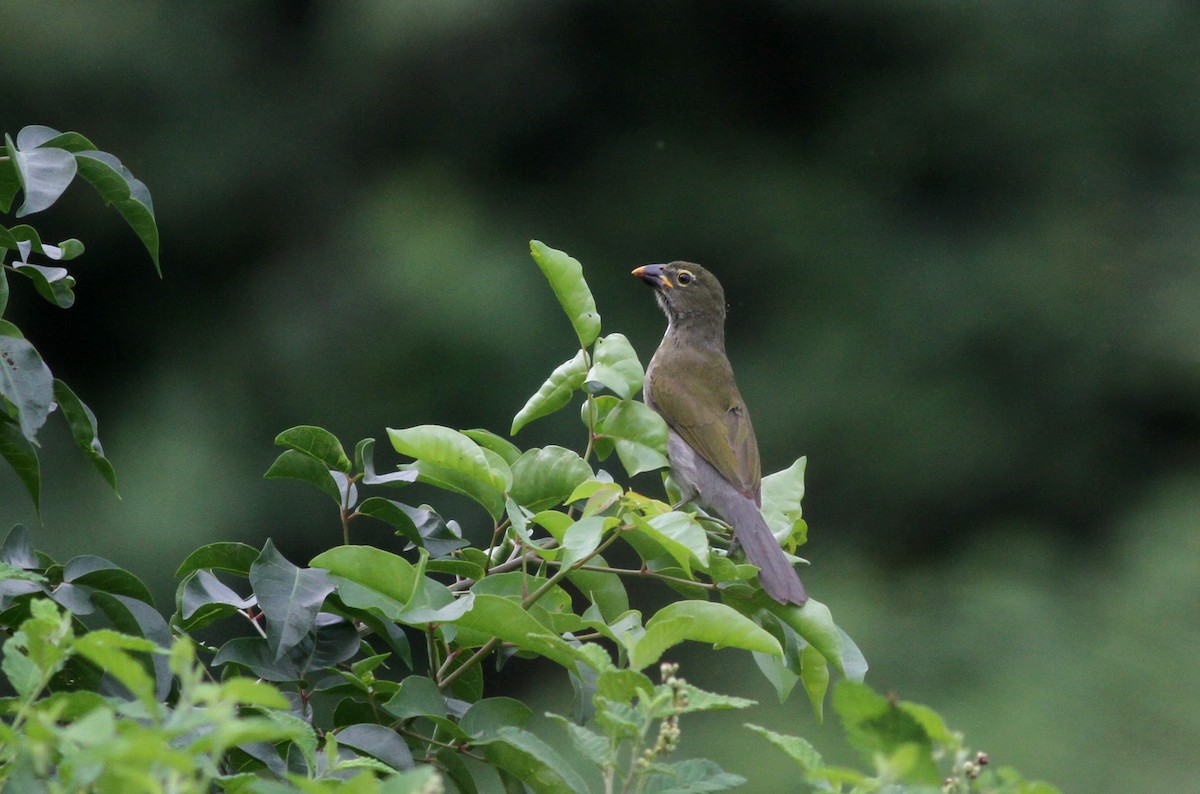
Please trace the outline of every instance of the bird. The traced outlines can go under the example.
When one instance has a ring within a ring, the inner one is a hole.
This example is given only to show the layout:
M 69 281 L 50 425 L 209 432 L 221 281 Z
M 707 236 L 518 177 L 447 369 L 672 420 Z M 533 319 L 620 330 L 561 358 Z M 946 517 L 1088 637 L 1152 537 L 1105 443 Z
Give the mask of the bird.
M 649 264 L 634 269 L 631 273 L 654 288 L 656 300 L 668 319 L 667 331 L 646 369 L 643 390 L 644 402 L 665 420 L 668 428 L 667 455 L 673 477 L 681 491 L 682 503 L 695 502 L 733 527 L 735 543 L 743 548 L 749 561 L 759 568 L 759 581 L 764 591 L 778 603 L 802 605 L 808 600 L 802 582 L 766 523 L 761 511 L 761 463 L 755 433 L 725 349 L 726 302 L 722 286 L 713 274 L 696 263 L 676 261 L 665 264 Z

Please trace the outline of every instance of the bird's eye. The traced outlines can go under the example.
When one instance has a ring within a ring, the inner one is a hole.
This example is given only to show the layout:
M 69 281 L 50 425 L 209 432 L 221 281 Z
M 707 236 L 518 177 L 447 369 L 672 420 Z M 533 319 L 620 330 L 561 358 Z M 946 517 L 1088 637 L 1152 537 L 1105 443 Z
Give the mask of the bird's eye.
M 682 270 L 677 273 L 677 280 L 680 285 L 687 285 L 694 281 L 694 274 L 687 270 Z

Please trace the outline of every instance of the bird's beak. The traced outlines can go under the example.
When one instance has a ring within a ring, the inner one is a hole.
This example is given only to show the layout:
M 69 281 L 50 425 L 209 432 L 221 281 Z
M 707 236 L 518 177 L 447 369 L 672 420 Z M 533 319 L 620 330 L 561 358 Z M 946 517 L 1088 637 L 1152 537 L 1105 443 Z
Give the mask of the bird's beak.
M 652 264 L 639 267 L 633 270 L 632 274 L 640 278 L 648 284 L 656 288 L 674 288 L 674 285 L 664 271 L 664 265 L 660 264 Z

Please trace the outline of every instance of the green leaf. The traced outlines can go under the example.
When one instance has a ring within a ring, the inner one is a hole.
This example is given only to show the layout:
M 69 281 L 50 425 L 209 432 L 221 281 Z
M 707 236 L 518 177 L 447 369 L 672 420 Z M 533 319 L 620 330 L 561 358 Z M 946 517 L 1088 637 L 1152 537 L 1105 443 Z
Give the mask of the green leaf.
M 483 448 L 491 450 L 497 454 L 510 466 L 519 458 L 522 453 L 520 449 L 506 439 L 486 429 L 469 429 L 460 431 L 466 436 Z
M 837 627 L 827 606 L 810 597 L 803 606 L 783 605 L 770 600 L 766 607 L 777 617 L 793 629 L 828 660 L 842 674 L 853 680 L 861 680 L 867 669 L 866 661 L 853 641 Z
M 646 519 L 636 513 L 632 516 L 635 528 L 634 532 L 644 535 L 662 547 L 683 569 L 690 577 L 694 561 L 703 569 L 709 566 L 709 547 L 707 537 L 702 527 L 691 514 L 678 511 L 672 511 Z
M 204 627 L 216 620 L 236 613 L 249 607 L 255 603 L 254 598 L 244 598 L 223 583 L 209 570 L 202 569 L 188 574 L 177 590 L 177 607 L 178 615 L 175 621 L 185 631 L 192 632 Z
M 2 265 L 2 257 L 0 257 L 0 317 L 4 314 L 8 303 L 9 289 L 6 272 Z M 4 167 L 0 162 L 0 171 Z
M 328 468 L 319 460 L 298 451 L 289 449 L 283 452 L 274 462 L 264 475 L 264 479 L 292 479 L 308 483 L 315 486 L 328 496 L 340 507 L 343 503 L 343 494 Z
M 522 454 L 512 465 L 513 484 L 510 494 L 514 501 L 534 512 L 559 505 L 583 482 L 593 477 L 593 470 L 575 451 L 552 445 L 539 449 L 531 449 Z
M 241 542 L 216 542 L 200 547 L 187 556 L 175 573 L 176 578 L 182 577 L 195 570 L 206 569 L 224 570 L 244 576 L 248 575 L 254 562 L 259 556 L 259 550 Z
M 355 457 L 359 467 L 363 472 L 363 477 L 361 481 L 364 485 L 403 485 L 416 481 L 418 474 L 414 471 L 396 471 L 381 475 L 376 474 L 374 466 L 373 455 L 375 440 L 371 438 L 360 441 L 356 448 Z
M 53 377 L 33 345 L 26 340 L 16 326 L 0 319 L 0 396 L 10 401 L 17 408 L 17 419 L 23 435 L 32 443 L 36 443 L 36 433 L 44 423 L 53 405 Z
M 616 525 L 617 519 L 598 516 L 580 519 L 567 528 L 562 542 L 563 554 L 561 561 L 563 566 L 570 566 L 586 558 L 594 552 L 599 545 L 605 529 Z
M 0 457 L 4 458 L 13 469 L 26 488 L 33 502 L 35 509 L 40 513 L 40 467 L 35 447 L 16 424 L 0 413 Z
M 34 252 L 41 254 L 52 260 L 69 260 L 80 256 L 84 250 L 83 244 L 78 240 L 73 238 L 60 242 L 57 246 L 43 242 L 38 232 L 32 226 L 21 224 L 8 229 L 0 228 L 0 247 L 18 251 L 22 263 L 27 262 L 27 253 Z M 28 246 L 17 245 L 21 242 L 28 242 Z
M 394 730 L 383 725 L 364 723 L 345 727 L 336 733 L 338 745 L 348 747 L 376 758 L 395 770 L 413 769 L 415 765 L 411 750 Z
M 346 474 L 350 473 L 352 466 L 341 444 L 333 434 L 321 427 L 303 425 L 294 427 L 279 433 L 273 442 L 277 445 L 284 446 L 320 461 L 327 470 L 336 470 Z
M 258 599 L 258 604 L 266 619 L 266 630 L 269 647 L 276 660 L 298 644 L 313 628 L 318 614 L 326 596 L 335 589 L 327 570 L 320 568 L 300 569 L 282 556 L 269 539 L 257 561 L 250 568 L 249 579 Z
M 785 541 L 791 536 L 793 529 L 802 516 L 802 507 L 801 502 L 804 495 L 804 476 L 807 458 L 801 457 L 786 469 L 762 478 L 762 513 L 773 533 Z
M 896 703 L 876 693 L 864 684 L 843 680 L 834 688 L 833 705 L 845 725 L 847 739 L 861 754 L 868 763 L 877 765 L 884 759 L 891 759 L 889 772 L 900 778 L 902 782 L 932 784 L 940 782 L 941 776 L 932 756 L 933 747 L 931 739 L 920 723 Z
M 823 714 L 824 698 L 828 688 L 830 677 L 828 663 L 824 655 L 819 652 L 815 647 L 810 644 L 805 646 L 801 654 L 801 680 L 809 699 L 813 706 L 818 721 L 823 721 Z
M 5 147 L 2 153 L 9 156 L 7 162 L 0 158 L 0 212 L 8 213 L 16 194 L 20 190 L 21 184 L 15 162 L 12 158 L 7 145 L 9 141 L 6 135 L 5 142 Z M 3 310 L 3 301 L 0 301 L 0 314 Z
M 127 635 L 105 629 L 97 629 L 75 638 L 73 645 L 75 651 L 114 677 L 153 713 L 157 712 L 156 683 L 138 659 L 129 652 L 153 652 L 159 647 L 151 640 Z
M 357 508 L 357 512 L 383 521 L 398 530 L 398 532 L 415 545 L 419 547 L 424 546 L 424 540 L 421 535 L 409 512 L 416 509 L 398 502 L 380 497 L 368 497 Z
M 73 153 L 80 175 L 95 187 L 107 204 L 114 205 L 135 232 L 152 258 L 157 272 L 161 276 L 159 257 L 159 235 L 155 220 L 150 192 L 144 183 L 133 177 L 132 173 L 113 155 L 98 151 L 83 151 Z
M 138 577 L 103 558 L 89 555 L 83 555 L 70 559 L 63 568 L 62 581 L 90 587 L 117 595 L 124 595 L 154 605 L 150 591 Z
M 47 301 L 61 308 L 69 308 L 75 303 L 75 296 L 73 291 L 76 281 L 65 268 L 57 267 L 48 267 L 32 264 L 19 264 L 14 267 L 15 272 L 30 279 L 33 283 L 36 291 Z
M 527 424 L 532 421 L 558 411 L 569 403 L 575 391 L 582 387 L 588 369 L 584 351 L 580 349 L 574 357 L 555 368 L 548 378 L 515 416 L 509 434 L 514 435 Z
M 641 790 L 645 794 L 700 794 L 730 790 L 746 783 L 746 779 L 734 774 L 723 771 L 719 765 L 709 759 L 691 759 L 668 764 L 655 764 L 655 772 L 647 778 Z
M 640 670 L 658 661 L 665 650 L 685 640 L 713 643 L 714 648 L 734 647 L 781 656 L 783 652 L 778 640 L 751 620 L 725 604 L 697 601 L 683 601 L 670 604 L 658 612 L 647 622 L 644 636 L 632 642 L 629 649 L 630 667 Z
M 611 622 L 630 609 L 627 591 L 619 575 L 611 573 L 578 569 L 568 574 L 567 579 L 598 609 L 603 621 Z M 601 556 L 592 558 L 592 565 L 608 565 Z
M 601 323 L 592 294 L 584 278 L 581 264 L 564 252 L 550 248 L 539 241 L 533 239 L 530 243 L 532 257 L 549 282 L 556 297 L 575 329 L 581 348 L 588 348 L 599 335 Z
M 824 763 L 820 755 L 807 740 L 800 737 L 781 734 L 757 725 L 746 723 L 745 727 L 762 736 L 786 754 L 794 761 L 807 773 L 817 772 L 823 767 Z
M 589 761 L 598 766 L 602 766 L 609 760 L 610 744 L 608 738 L 580 725 L 575 723 L 558 714 L 547 712 L 545 716 L 561 725 L 567 732 L 577 752 Z
M 505 727 L 523 728 L 532 715 L 531 709 L 520 701 L 506 697 L 493 697 L 475 703 L 465 712 L 460 721 L 460 727 L 468 736 L 477 741 L 496 738 Z
M 418 580 L 417 569 L 404 558 L 377 548 L 366 546 L 342 545 L 324 552 L 313 559 L 310 564 L 314 568 L 323 569 L 346 580 L 379 593 L 403 605 L 412 600 Z
M 426 676 L 410 675 L 402 680 L 398 690 L 383 706 L 388 713 L 402 720 L 420 717 L 447 717 L 448 713 L 445 698 L 434 681 Z
M 423 461 L 417 461 L 411 464 L 405 464 L 402 468 L 416 473 L 418 481 L 438 488 L 465 496 L 482 506 L 494 520 L 499 520 L 504 512 L 504 495 L 502 491 L 495 488 L 489 482 L 455 470 Z
M 632 399 L 642 388 L 644 377 L 644 370 L 630 342 L 623 334 L 614 333 L 600 338 L 597 342 L 593 352 L 592 366 L 586 374 L 585 383 L 589 391 L 596 392 L 603 388 L 607 388 L 625 400 Z
M 631 400 L 621 400 L 602 420 L 597 432 L 613 441 L 618 456 L 630 476 L 643 472 L 669 466 L 666 454 L 667 426 L 663 419 L 643 403 Z
M 498 456 L 491 461 L 479 445 L 468 437 L 453 429 L 434 425 L 422 425 L 403 429 L 388 428 L 387 432 L 395 449 L 399 452 L 422 462 L 457 473 L 488 486 L 493 490 L 502 493 L 506 490 L 508 472 L 497 467 L 506 465 Z
M 115 471 L 106 457 L 98 436 L 98 424 L 95 416 L 88 406 L 80 400 L 64 381 L 54 379 L 53 384 L 54 397 L 69 425 L 76 444 L 113 490 L 117 491 Z
M 565 667 L 572 668 L 577 660 L 583 658 L 567 641 L 552 633 L 517 603 L 502 596 L 482 594 L 476 596 L 470 610 L 453 622 L 457 625 L 513 644 L 520 649 L 541 655 Z
M 506 727 L 499 730 L 497 737 L 483 745 L 483 751 L 488 761 L 511 775 L 537 794 L 577 794 L 588 790 L 587 785 L 561 756 L 547 744 L 533 734 L 515 727 Z
M 33 548 L 28 529 L 24 525 L 16 524 L 9 532 L 0 548 L 0 560 L 17 569 L 32 570 L 42 567 Z
M 25 197 L 22 206 L 16 211 L 16 217 L 21 217 L 47 209 L 61 196 L 75 176 L 78 170 L 75 158 L 71 153 L 59 148 L 36 148 L 24 133 L 31 128 L 27 127 L 18 134 L 21 150 L 6 133 L 5 141 Z

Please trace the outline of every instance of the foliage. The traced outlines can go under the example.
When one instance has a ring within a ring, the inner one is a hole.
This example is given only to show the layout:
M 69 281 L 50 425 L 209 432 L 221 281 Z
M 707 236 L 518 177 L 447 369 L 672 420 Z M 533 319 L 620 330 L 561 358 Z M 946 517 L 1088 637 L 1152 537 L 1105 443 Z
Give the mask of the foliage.
M 260 551 L 233 541 L 202 546 L 180 564 L 174 613 L 164 620 L 140 579 L 97 556 L 80 556 L 61 564 L 33 550 L 28 531 L 18 525 L 0 548 L 0 627 L 7 634 L 0 668 L 13 694 L 0 700 L 0 776 L 7 791 L 248 791 L 477 792 L 498 777 L 507 790 L 683 792 L 721 791 L 746 782 L 704 759 L 673 761 L 684 713 L 752 707 L 753 703 L 688 685 L 663 654 L 685 640 L 749 651 L 782 699 L 800 682 L 820 717 L 833 669 L 845 677 L 833 700 L 853 742 L 877 766 L 877 777 L 824 767 L 804 741 L 751 726 L 795 757 L 816 789 L 868 791 L 938 778 L 937 755 L 952 751 L 954 790 L 1046 791 L 1000 775 L 1001 788 L 971 788 L 992 782 L 932 711 L 882 699 L 860 684 L 867 663 L 823 603 L 782 606 L 761 593 L 753 568 L 734 557 L 718 522 L 628 489 L 600 464 L 617 461 L 628 476 L 665 467 L 663 422 L 637 399 L 644 372 L 629 342 L 620 334 L 601 335 L 601 320 L 577 260 L 534 241 L 532 253 L 572 324 L 579 350 L 553 373 L 513 420 L 512 433 L 581 397 L 585 450 L 553 446 L 523 450 L 493 432 L 422 425 L 387 430 L 393 449 L 412 461 L 377 474 L 373 438 L 358 442 L 352 454 L 326 429 L 300 425 L 277 435 L 282 452 L 265 476 L 309 483 L 335 503 L 342 543 L 297 567 L 268 541 Z M 124 214 L 157 262 L 157 238 L 147 190 L 116 162 L 76 134 L 30 127 L 8 144 L 7 210 L 18 186 L 27 197 L 17 216 L 46 209 L 79 172 Z M 31 345 L 7 348 L 6 419 L 28 443 L 50 410 L 47 387 L 67 415 L 77 439 L 112 483 L 89 410 L 50 374 Z M 546 715 L 562 726 L 574 754 L 567 757 L 528 728 L 533 710 L 517 700 L 487 694 L 484 662 L 525 672 L 536 658 L 562 668 L 576 696 L 572 717 Z M 786 549 L 793 552 L 808 536 L 801 514 L 804 459 L 763 481 L 764 514 Z M 490 522 L 480 541 L 428 505 L 415 506 L 359 489 L 391 491 L 419 483 L 477 502 Z M 5 229 L 21 262 L 5 268 L 32 277 L 42 296 L 69 307 L 71 276 L 28 264 L 29 253 L 81 252 L 78 242 L 33 246 L 35 232 Z M 628 579 L 656 581 L 683 596 L 651 614 L 629 607 Z M 394 528 L 402 553 L 351 543 L 351 528 L 366 516 Z M 10 450 L 5 453 L 37 500 L 37 463 Z M 608 560 L 633 555 L 638 563 L 622 567 Z M 658 685 L 643 671 L 659 666 Z
M 78 174 L 128 221 L 158 267 L 158 234 L 149 189 L 112 155 L 101 151 L 85 137 L 75 132 L 62 133 L 45 126 L 26 126 L 13 139 L 6 133 L 0 160 L 0 212 L 8 214 L 19 190 L 25 198 L 15 213 L 16 219 L 46 210 L 57 201 Z M 0 320 L 0 454 L 16 472 L 39 511 L 41 474 L 37 452 L 37 434 L 50 413 L 61 408 L 77 445 L 115 491 L 115 474 L 98 438 L 95 416 L 64 381 L 55 379 L 35 347 L 12 322 Z M 54 262 L 65 262 L 81 255 L 85 246 L 74 237 L 55 244 L 44 243 L 34 226 L 20 224 L 9 227 L 0 225 L 0 319 L 7 309 L 9 295 L 8 272 L 27 278 L 40 296 L 60 309 L 73 306 L 75 279 L 65 267 L 38 264 L 30 258 L 36 254 Z

